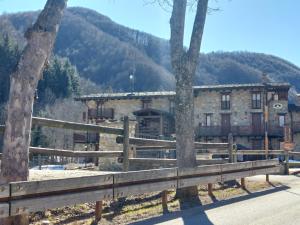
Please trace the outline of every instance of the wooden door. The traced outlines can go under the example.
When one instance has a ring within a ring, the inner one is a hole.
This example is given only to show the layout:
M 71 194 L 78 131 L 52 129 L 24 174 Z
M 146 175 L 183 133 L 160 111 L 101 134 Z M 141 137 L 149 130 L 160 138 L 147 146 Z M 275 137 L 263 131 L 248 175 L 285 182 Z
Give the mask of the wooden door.
M 226 135 L 226 136 L 230 133 L 231 129 L 231 121 L 230 114 L 221 114 L 221 129 L 222 135 Z
M 262 113 L 253 113 L 252 116 L 252 131 L 254 135 L 261 135 L 263 134 L 262 123 Z

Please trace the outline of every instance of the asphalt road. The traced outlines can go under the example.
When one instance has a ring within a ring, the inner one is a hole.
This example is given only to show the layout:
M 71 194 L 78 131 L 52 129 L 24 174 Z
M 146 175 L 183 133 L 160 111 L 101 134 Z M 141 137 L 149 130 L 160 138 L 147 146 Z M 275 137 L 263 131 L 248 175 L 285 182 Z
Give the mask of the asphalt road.
M 192 225 L 196 224 L 203 225 L 282 225 L 300 225 L 300 176 L 289 175 L 291 176 L 270 176 L 271 181 L 275 180 L 280 182 L 284 185 L 282 187 L 260 192 L 250 194 L 218 202 L 208 205 L 191 209 L 176 213 L 167 214 L 160 217 L 150 219 L 134 223 L 136 225 L 147 225 L 151 224 L 172 225 Z M 265 176 L 258 176 L 248 179 L 265 179 Z

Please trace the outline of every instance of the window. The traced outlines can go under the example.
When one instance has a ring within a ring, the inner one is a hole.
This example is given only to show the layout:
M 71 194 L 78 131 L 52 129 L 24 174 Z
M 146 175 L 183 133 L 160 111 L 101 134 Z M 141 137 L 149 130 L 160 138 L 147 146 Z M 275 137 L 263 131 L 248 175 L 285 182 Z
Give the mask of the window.
M 286 91 L 279 91 L 278 94 L 278 100 L 288 100 L 288 92 Z
M 152 103 L 151 99 L 146 99 L 142 100 L 142 109 L 147 109 L 151 108 L 151 103 Z
M 230 94 L 222 94 L 221 99 L 221 108 L 222 110 L 226 110 L 230 109 Z
M 279 115 L 279 125 L 280 127 L 284 127 L 285 123 L 285 115 Z
M 255 109 L 260 109 L 261 107 L 261 93 L 252 93 L 252 108 Z
M 205 114 L 205 119 L 206 117 L 205 122 L 205 126 L 212 126 L 212 114 Z

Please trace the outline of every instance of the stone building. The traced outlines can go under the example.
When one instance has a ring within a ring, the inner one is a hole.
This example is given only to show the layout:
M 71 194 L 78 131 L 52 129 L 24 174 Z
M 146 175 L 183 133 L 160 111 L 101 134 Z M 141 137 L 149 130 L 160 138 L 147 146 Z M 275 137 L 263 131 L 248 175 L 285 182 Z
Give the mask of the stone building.
M 288 98 L 288 93 L 291 86 L 287 83 L 256 83 L 254 84 L 234 84 L 218 85 L 194 86 L 195 124 L 195 139 L 199 141 L 216 142 L 226 142 L 229 133 L 233 134 L 235 142 L 243 148 L 256 149 L 264 149 L 264 138 L 266 134 L 269 141 L 269 149 L 279 149 L 280 143 L 283 139 L 284 133 L 284 126 L 292 126 L 292 119 L 296 119 L 300 125 L 300 111 L 297 107 L 289 111 Z M 75 99 L 82 102 L 87 106 L 83 116 L 85 122 L 98 124 L 105 123 L 117 124 L 122 125 L 120 122 L 125 115 L 129 115 L 131 122 L 131 131 L 133 136 L 140 137 L 159 138 L 170 139 L 175 135 L 174 116 L 174 104 L 175 92 L 169 91 L 167 92 L 144 92 L 122 93 L 106 93 L 82 96 Z M 295 141 L 300 140 L 299 129 L 292 129 Z

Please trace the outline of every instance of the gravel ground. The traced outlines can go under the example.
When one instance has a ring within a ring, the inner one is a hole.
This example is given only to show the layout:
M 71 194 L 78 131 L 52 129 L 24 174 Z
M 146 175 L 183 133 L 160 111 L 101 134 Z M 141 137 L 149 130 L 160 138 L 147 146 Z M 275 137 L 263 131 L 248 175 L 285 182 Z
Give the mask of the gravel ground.
M 70 178 L 75 177 L 90 176 L 108 174 L 115 173 L 117 172 L 103 171 L 99 171 L 81 170 L 30 170 L 29 176 L 29 180 L 33 181 L 38 180 L 58 179 Z

